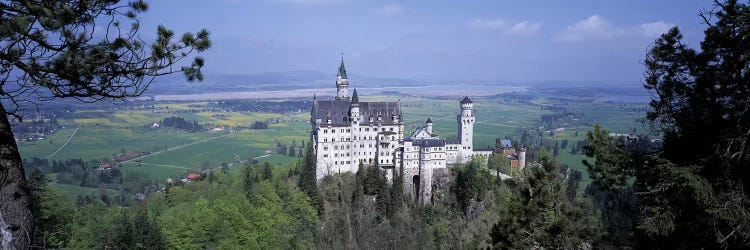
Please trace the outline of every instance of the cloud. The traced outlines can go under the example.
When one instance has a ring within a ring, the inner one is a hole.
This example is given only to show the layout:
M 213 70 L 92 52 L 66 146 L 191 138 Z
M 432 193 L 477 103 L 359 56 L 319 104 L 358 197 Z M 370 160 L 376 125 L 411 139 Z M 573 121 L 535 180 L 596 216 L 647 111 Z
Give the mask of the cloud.
M 558 34 L 558 39 L 562 41 L 571 42 L 575 42 L 587 40 L 608 40 L 616 36 L 625 33 L 622 29 L 614 26 L 606 20 L 597 15 L 594 15 L 567 27 L 562 33 Z
M 397 16 L 402 14 L 400 13 L 404 13 L 404 7 L 398 4 L 392 3 L 384 5 L 383 6 L 373 10 L 375 13 L 380 15 L 387 16 Z
M 663 22 L 664 21 L 656 21 L 658 22 L 645 23 L 641 24 L 638 28 L 638 31 L 644 36 L 648 38 L 655 38 L 666 32 L 671 28 L 675 26 L 675 24 Z
M 638 26 L 632 26 L 630 27 L 613 25 L 608 21 L 598 15 L 594 15 L 577 22 L 569 26 L 562 32 L 557 35 L 557 40 L 567 42 L 574 42 L 598 40 L 608 40 L 616 38 L 645 38 L 652 39 L 659 36 L 675 25 L 674 24 L 661 21 L 648 23 L 644 23 Z
M 526 21 L 521 22 L 517 23 L 508 31 L 510 33 L 523 35 L 527 35 L 537 33 L 542 27 L 541 23 L 534 23 Z
M 487 19 L 475 18 L 469 22 L 469 27 L 474 29 L 495 30 L 501 29 L 506 27 L 506 22 L 503 20 L 498 18 L 496 19 Z

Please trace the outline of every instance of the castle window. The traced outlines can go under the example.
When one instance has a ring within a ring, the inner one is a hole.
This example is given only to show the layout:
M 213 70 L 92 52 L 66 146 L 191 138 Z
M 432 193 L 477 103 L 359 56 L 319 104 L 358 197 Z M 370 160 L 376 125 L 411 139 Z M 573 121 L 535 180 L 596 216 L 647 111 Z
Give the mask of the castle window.
M 346 129 L 346 132 L 351 132 L 350 129 Z
M 323 132 L 326 133 L 327 133 L 327 129 L 323 129 Z
M 326 158 L 329 156 L 326 154 L 324 154 L 323 157 Z
M 335 152 L 334 157 L 338 157 L 339 156 L 337 152 L 336 154 Z
M 328 147 L 326 146 L 322 149 L 324 150 L 328 150 Z

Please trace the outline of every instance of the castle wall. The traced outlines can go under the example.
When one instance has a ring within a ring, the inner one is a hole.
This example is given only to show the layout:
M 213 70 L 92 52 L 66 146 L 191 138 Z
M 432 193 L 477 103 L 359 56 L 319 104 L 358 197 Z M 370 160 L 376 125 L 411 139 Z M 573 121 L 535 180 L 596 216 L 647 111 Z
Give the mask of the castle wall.
M 404 125 L 401 118 L 400 104 L 385 102 L 359 102 L 356 88 L 351 99 L 348 94 L 349 83 L 342 59 L 336 84 L 337 96 L 335 101 L 315 101 L 313 105 L 311 141 L 316 159 L 316 178 L 321 179 L 327 175 L 349 172 L 357 173 L 360 163 L 384 169 L 390 183 L 393 179 L 394 172 L 400 171 L 403 167 L 404 191 L 422 203 L 432 202 L 433 174 L 436 170 L 447 171 L 447 164 L 465 163 L 470 161 L 474 155 L 490 156 L 491 151 L 473 151 L 473 139 L 475 118 L 472 112 L 473 102 L 467 97 L 460 101 L 461 114 L 457 116 L 458 130 L 458 142 L 449 144 L 433 134 L 431 118 L 426 121 L 426 126 L 415 131 L 409 139 L 404 137 Z M 524 159 L 522 156 L 518 163 L 522 167 Z
M 403 125 L 397 124 L 395 125 L 350 126 L 342 127 L 327 126 L 317 127 L 313 135 L 316 139 L 316 148 L 317 178 L 320 179 L 326 175 L 330 175 L 345 172 L 350 172 L 357 173 L 360 161 L 367 165 L 375 165 L 393 168 L 396 166 L 396 155 L 395 151 L 401 146 L 397 143 L 403 138 Z M 381 142 L 388 142 L 387 144 L 379 143 Z

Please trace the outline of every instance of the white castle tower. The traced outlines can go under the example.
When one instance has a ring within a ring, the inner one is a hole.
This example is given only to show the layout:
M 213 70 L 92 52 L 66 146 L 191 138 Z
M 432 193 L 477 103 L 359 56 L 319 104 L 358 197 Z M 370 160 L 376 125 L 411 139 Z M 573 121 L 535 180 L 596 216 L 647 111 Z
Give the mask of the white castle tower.
M 466 96 L 460 101 L 461 114 L 457 116 L 458 124 L 458 137 L 461 147 L 459 150 L 460 162 L 467 162 L 470 160 L 473 153 L 473 128 L 475 120 L 474 114 L 472 112 L 473 105 L 473 101 Z
M 344 64 L 343 57 L 342 57 L 340 66 L 338 71 L 337 78 L 336 82 L 337 92 L 336 100 L 349 100 L 348 87 L 349 89 L 349 82 Z

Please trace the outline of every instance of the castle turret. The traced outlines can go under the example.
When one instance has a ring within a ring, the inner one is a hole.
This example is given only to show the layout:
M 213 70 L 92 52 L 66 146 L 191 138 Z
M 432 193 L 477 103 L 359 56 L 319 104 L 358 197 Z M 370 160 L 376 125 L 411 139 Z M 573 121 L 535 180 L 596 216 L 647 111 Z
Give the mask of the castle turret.
M 461 112 L 458 116 L 458 129 L 459 127 L 458 136 L 461 144 L 467 149 L 471 149 L 473 142 L 473 127 L 475 120 L 474 116 L 472 112 L 473 105 L 473 101 L 466 96 L 460 101 Z
M 337 89 L 337 93 L 336 100 L 349 100 L 348 90 L 349 84 L 349 82 L 344 64 L 343 57 L 342 57 L 340 66 L 338 71 L 336 85 Z
M 433 133 L 433 123 L 431 119 L 432 118 L 428 118 L 426 121 L 426 130 L 431 136 Z
M 360 112 L 359 107 L 359 101 L 358 94 L 356 89 L 355 87 L 352 97 L 350 105 L 350 115 L 352 119 L 353 124 L 354 123 L 359 121 Z

